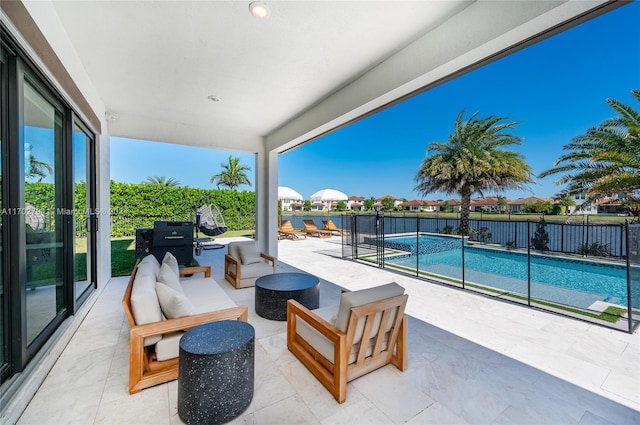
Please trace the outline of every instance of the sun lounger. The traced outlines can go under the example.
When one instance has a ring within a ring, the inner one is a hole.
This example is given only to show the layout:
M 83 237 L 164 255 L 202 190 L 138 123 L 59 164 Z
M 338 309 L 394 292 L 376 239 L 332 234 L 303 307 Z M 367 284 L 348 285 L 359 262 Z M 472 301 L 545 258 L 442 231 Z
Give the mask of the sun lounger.
M 327 219 L 329 220 L 323 220 L 322 222 L 324 226 L 324 230 L 326 230 L 337 233 L 338 235 L 342 235 L 343 233 L 343 229 L 337 228 L 336 226 L 331 219 Z
M 306 239 L 306 233 L 300 232 L 294 229 L 290 220 L 283 220 L 280 226 L 279 231 L 280 236 L 288 237 L 295 241 Z
M 329 238 L 332 236 L 332 232 L 329 230 L 325 230 L 317 228 L 317 227 L 312 219 L 303 220 L 304 230 L 307 235 L 315 235 L 321 238 Z

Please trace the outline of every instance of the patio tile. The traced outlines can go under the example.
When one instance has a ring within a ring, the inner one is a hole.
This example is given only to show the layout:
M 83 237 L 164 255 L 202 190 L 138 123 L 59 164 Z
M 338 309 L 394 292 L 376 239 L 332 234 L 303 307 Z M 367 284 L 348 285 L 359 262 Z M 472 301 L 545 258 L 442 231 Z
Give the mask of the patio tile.
M 223 279 L 222 260 L 226 249 L 205 251 L 198 261 L 213 265 L 213 277 L 235 302 L 249 306 L 249 319 L 256 331 L 254 399 L 246 411 L 232 424 L 399 424 L 403 423 L 474 424 L 482 423 L 511 424 L 529 423 L 542 424 L 572 423 L 581 424 L 640 424 L 640 334 L 630 335 L 427 282 L 336 257 L 341 251 L 338 237 L 330 240 L 280 241 L 279 246 L 279 271 L 307 271 L 321 278 L 321 306 L 338 303 L 342 287 L 352 290 L 394 281 L 400 283 L 409 295 L 408 369 L 402 373 L 393 366 L 385 367 L 348 383 L 346 402 L 338 404 L 327 390 L 286 348 L 286 322 L 269 321 L 256 315 L 253 304 L 254 288 L 236 290 Z M 129 328 L 120 304 L 128 277 L 118 277 L 110 281 L 20 419 L 18 424 L 111 424 L 126 423 L 183 424 L 177 413 L 177 381 L 146 389 L 135 395 L 128 395 L 128 350 Z

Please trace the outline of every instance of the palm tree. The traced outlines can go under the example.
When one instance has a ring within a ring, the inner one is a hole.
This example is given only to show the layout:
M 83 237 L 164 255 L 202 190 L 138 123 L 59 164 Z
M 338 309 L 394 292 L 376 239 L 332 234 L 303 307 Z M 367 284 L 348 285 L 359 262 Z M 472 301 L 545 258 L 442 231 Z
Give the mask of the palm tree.
M 230 156 L 227 164 L 223 163 L 220 164 L 222 169 L 220 173 L 213 175 L 210 179 L 211 184 L 215 181 L 218 188 L 225 187 L 231 190 L 237 189 L 240 185 L 245 184 L 251 187 L 251 183 L 246 174 L 246 172 L 251 170 L 251 168 L 247 166 L 238 164 L 241 158 Z
M 562 193 L 569 194 L 586 193 L 587 199 L 591 200 L 604 196 L 622 193 L 631 195 L 640 191 L 640 113 L 630 106 L 613 99 L 607 99 L 607 103 L 619 116 L 608 119 L 597 126 L 589 128 L 586 133 L 575 138 L 563 148 L 567 153 L 558 158 L 552 168 L 539 174 L 541 178 L 553 174 L 566 173 L 555 184 L 568 184 Z M 640 91 L 636 89 L 630 93 L 640 102 Z
M 29 169 L 26 176 L 28 178 L 33 178 L 37 177 L 39 182 L 48 175 L 52 174 L 54 170 L 52 166 L 45 162 L 37 160 L 34 155 L 29 155 Z
M 168 178 L 168 179 L 164 176 L 152 176 L 154 177 L 148 176 L 147 179 L 146 183 L 151 184 L 164 186 L 171 187 L 177 187 L 180 185 L 180 181 L 177 180 L 173 178 Z
M 506 118 L 491 116 L 479 119 L 477 112 L 464 122 L 464 109 L 456 117 L 453 133 L 449 135 L 447 142 L 433 141 L 427 147 L 427 156 L 423 161 L 415 178 L 417 185 L 414 190 L 425 196 L 432 192 L 444 192 L 448 194 L 459 194 L 461 199 L 459 235 L 469 235 L 469 217 L 471 196 L 477 192 L 483 197 L 483 190 L 500 191 L 510 189 L 525 189 L 525 184 L 533 182 L 531 168 L 520 153 L 502 148 L 509 145 L 520 145 L 521 139 L 508 131 L 515 129 L 516 122 L 501 122 Z

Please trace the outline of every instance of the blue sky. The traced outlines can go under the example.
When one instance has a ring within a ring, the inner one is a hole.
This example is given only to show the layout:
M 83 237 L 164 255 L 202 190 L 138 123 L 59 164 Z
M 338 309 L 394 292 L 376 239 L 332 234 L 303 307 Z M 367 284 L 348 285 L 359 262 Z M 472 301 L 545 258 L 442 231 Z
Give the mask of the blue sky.
M 554 161 L 563 153 L 562 146 L 589 128 L 614 115 L 606 101 L 608 97 L 640 108 L 629 92 L 640 88 L 640 3 L 636 1 L 456 79 L 280 156 L 279 161 L 279 185 L 292 187 L 307 199 L 318 190 L 331 187 L 350 195 L 373 197 L 388 195 L 409 199 L 423 198 L 414 191 L 414 177 L 431 141 L 446 141 L 458 113 L 464 108 L 467 117 L 478 110 L 480 116 L 496 115 L 519 123 L 514 133 L 523 138 L 522 144 L 512 148 L 522 153 L 536 174 L 553 166 Z M 254 155 L 248 154 L 112 137 L 111 176 L 113 180 L 138 183 L 157 175 L 172 177 L 191 187 L 215 188 L 209 178 L 220 171 L 220 163 L 226 163 L 229 155 L 240 157 L 242 163 L 254 169 Z M 503 194 L 512 199 L 534 195 L 552 196 L 562 189 L 554 184 L 558 176 L 550 176 L 530 186 L 531 191 L 509 191 Z M 457 197 L 434 192 L 425 199 L 446 199 Z M 254 190 L 242 185 L 239 190 Z

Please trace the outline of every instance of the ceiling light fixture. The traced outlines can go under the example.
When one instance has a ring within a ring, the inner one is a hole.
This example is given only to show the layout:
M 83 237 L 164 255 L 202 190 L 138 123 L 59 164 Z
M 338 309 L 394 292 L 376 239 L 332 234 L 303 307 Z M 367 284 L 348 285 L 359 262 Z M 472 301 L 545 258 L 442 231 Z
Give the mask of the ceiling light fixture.
M 264 19 L 268 17 L 269 15 L 269 10 L 267 6 L 264 2 L 254 2 L 250 3 L 249 8 L 252 14 L 256 17 L 260 19 Z
M 210 95 L 209 94 L 208 99 L 214 102 L 219 102 L 221 99 L 218 97 L 214 95 Z

